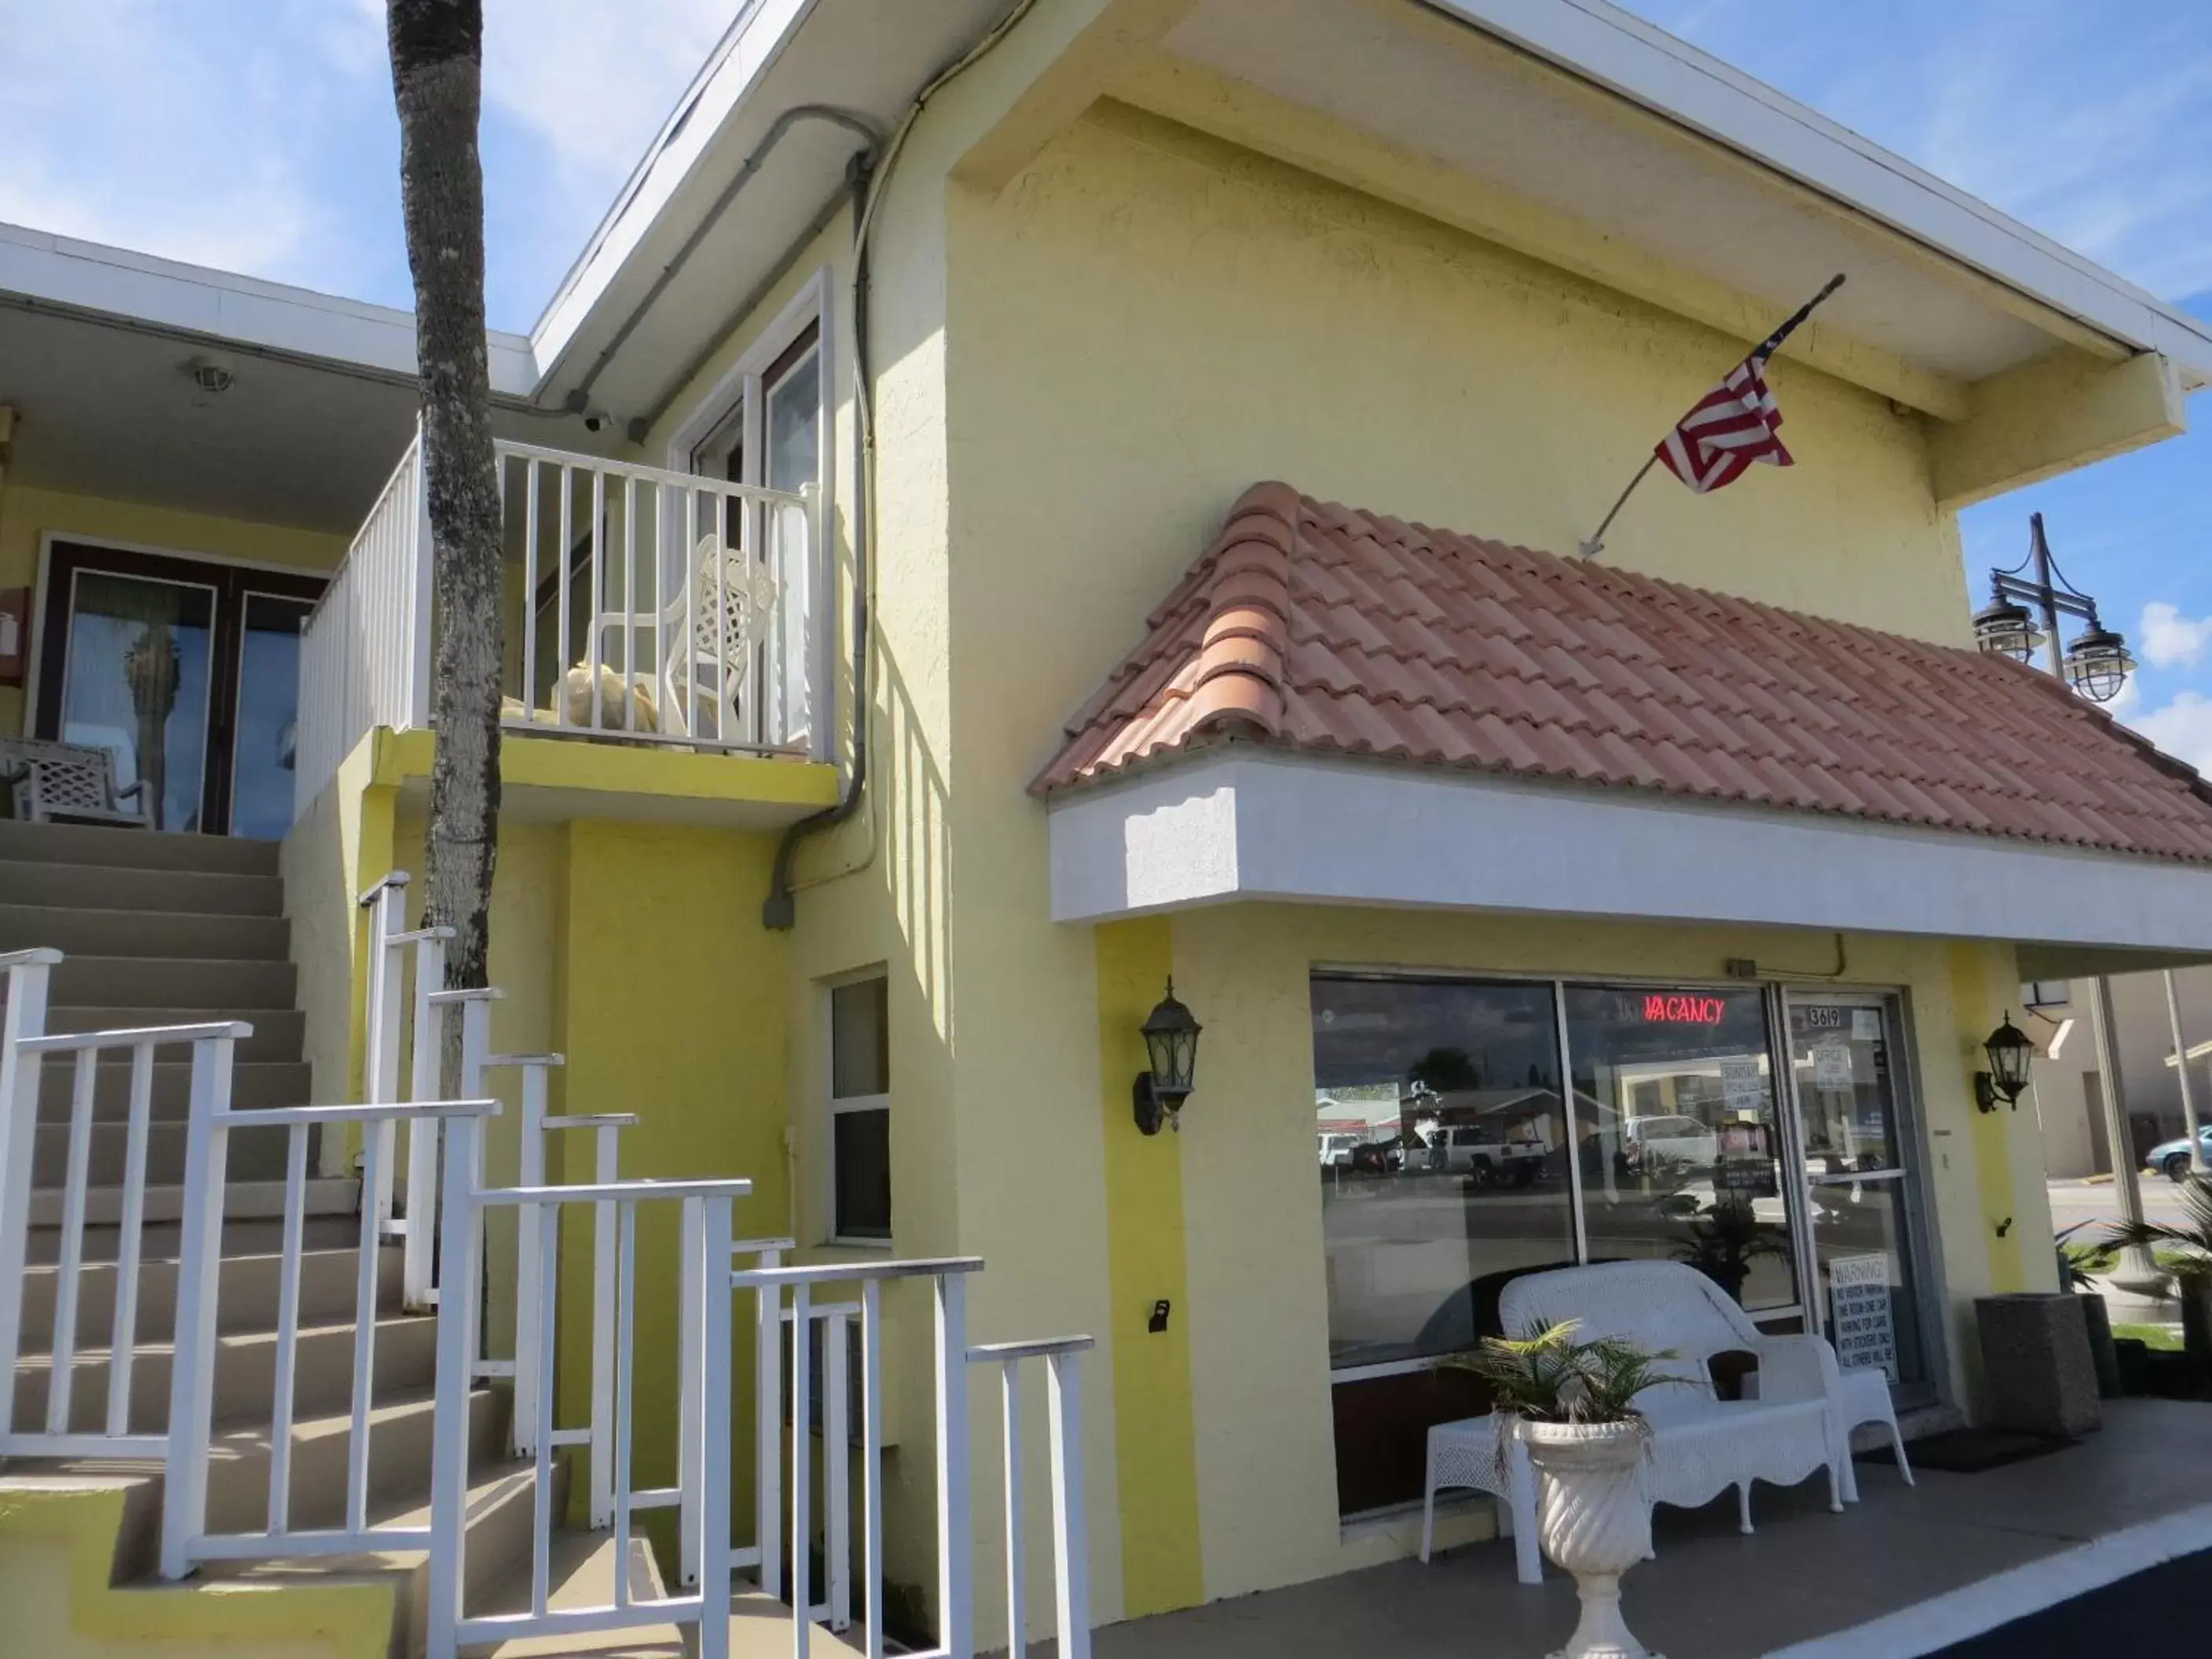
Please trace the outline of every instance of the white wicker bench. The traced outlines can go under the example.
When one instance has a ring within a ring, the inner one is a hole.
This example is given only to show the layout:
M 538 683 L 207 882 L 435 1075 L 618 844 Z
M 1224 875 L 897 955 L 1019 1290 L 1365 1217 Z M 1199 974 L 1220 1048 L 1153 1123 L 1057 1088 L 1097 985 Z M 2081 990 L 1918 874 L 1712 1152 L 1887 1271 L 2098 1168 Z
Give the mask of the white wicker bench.
M 1770 1336 L 1759 1332 L 1739 1306 L 1710 1279 L 1684 1263 L 1651 1261 L 1608 1263 L 1534 1273 L 1510 1282 L 1500 1298 L 1500 1323 L 1512 1334 L 1568 1321 L 1577 1322 L 1581 1338 L 1615 1335 L 1679 1356 L 1659 1367 L 1674 1380 L 1646 1390 L 1637 1401 L 1654 1429 L 1646 1481 L 1652 1502 L 1698 1508 L 1734 1486 L 1738 1493 L 1741 1530 L 1751 1532 L 1750 1486 L 1754 1479 L 1792 1486 L 1826 1468 L 1832 1509 L 1840 1510 L 1850 1482 L 1840 1373 L 1829 1343 L 1817 1335 Z M 1731 1401 L 1717 1398 L 1707 1366 L 1712 1356 L 1734 1351 L 1752 1353 L 1759 1366 L 1758 1398 Z

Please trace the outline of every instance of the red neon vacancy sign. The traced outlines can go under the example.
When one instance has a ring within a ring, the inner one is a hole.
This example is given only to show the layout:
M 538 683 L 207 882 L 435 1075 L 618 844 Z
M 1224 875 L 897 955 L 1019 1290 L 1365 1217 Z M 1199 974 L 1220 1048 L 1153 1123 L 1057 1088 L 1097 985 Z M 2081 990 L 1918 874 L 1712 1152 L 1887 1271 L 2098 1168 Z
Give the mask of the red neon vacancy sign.
M 1727 1010 L 1724 998 L 1716 995 L 1650 993 L 1644 998 L 1644 1017 L 1645 1023 L 1715 1026 L 1721 1023 Z

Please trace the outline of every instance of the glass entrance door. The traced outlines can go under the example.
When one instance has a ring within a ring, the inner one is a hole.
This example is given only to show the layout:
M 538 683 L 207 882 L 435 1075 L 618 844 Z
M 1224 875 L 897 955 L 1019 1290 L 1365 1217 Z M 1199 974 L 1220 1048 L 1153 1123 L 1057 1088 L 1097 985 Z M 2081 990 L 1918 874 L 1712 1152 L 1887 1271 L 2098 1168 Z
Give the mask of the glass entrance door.
M 56 543 L 49 555 L 33 731 L 41 737 L 106 750 L 113 757 L 118 789 L 141 787 L 125 804 L 144 805 L 155 829 L 279 838 L 293 822 L 293 732 L 297 708 L 299 628 L 324 586 L 323 579 L 78 544 Z
M 1916 1145 L 1899 1068 L 1904 1051 L 1895 1003 L 1883 995 L 1792 994 L 1786 998 L 1789 1050 L 1805 1198 L 1798 1224 L 1814 1315 L 1843 1363 L 1885 1369 L 1899 1404 L 1927 1403 L 1935 1397 L 1927 1321 L 1923 1216 Z

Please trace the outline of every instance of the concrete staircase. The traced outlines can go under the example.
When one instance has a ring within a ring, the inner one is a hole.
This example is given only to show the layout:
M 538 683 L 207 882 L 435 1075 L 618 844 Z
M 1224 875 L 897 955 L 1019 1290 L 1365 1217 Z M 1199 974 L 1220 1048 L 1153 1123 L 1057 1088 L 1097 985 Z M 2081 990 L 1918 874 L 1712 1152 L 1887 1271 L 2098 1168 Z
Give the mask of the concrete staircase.
M 0 821 L 0 951 L 46 945 L 67 953 L 53 980 L 48 1029 L 63 1031 L 244 1019 L 255 1029 L 237 1055 L 234 1107 L 306 1104 L 312 1098 L 274 842 Z M 267 1524 L 286 1138 L 282 1128 L 234 1131 L 225 1200 L 208 1521 L 211 1533 L 258 1533 Z M 359 1225 L 359 1182 L 349 1176 L 310 1180 L 301 1263 L 289 1523 L 295 1528 L 344 1525 Z M 428 1555 L 423 1552 L 210 1565 L 193 1583 L 153 1590 L 161 1479 L 156 1468 L 17 1461 L 0 1469 L 7 1477 L 105 1477 L 126 1486 L 114 1582 L 175 1597 L 208 1593 L 216 1580 L 271 1585 L 384 1584 L 391 1589 L 392 1655 L 421 1652 Z M 398 1248 L 380 1249 L 368 1490 L 370 1523 L 428 1524 L 435 1320 L 402 1310 Z M 159 1432 L 167 1418 L 189 1067 L 182 1060 L 155 1066 L 137 1332 L 128 1429 Z M 107 1346 L 114 1303 L 130 1061 L 123 1055 L 97 1065 L 85 1244 L 70 1428 L 95 1431 L 105 1417 Z M 508 1394 L 480 1386 L 472 1392 L 467 1575 L 471 1607 L 527 1606 L 535 1472 L 506 1456 Z M 41 1081 L 21 1364 L 14 1380 L 15 1422 L 42 1423 L 52 1377 L 61 1200 L 68 1157 L 74 1066 L 50 1060 Z M 562 1600 L 611 1577 L 613 1550 L 605 1539 L 556 1539 Z M 630 1633 L 623 1652 L 680 1652 L 674 1631 Z M 644 1595 L 658 1595 L 652 1562 L 640 1544 L 629 1573 Z M 557 1475 L 552 1512 L 563 1511 L 566 1481 Z

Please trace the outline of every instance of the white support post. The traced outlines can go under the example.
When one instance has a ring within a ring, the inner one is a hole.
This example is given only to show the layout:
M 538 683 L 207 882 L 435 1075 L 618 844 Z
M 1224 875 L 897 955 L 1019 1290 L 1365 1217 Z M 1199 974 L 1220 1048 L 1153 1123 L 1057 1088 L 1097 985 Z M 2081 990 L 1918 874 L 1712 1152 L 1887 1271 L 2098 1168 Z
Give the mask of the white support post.
M 392 941 L 404 928 L 404 902 L 409 878 L 404 872 L 392 872 L 378 883 L 361 902 L 368 910 L 367 1023 L 362 1101 L 379 1104 L 398 1102 L 401 1024 L 404 1007 L 403 948 Z M 395 1126 L 390 1121 L 362 1126 L 363 1139 L 374 1135 L 383 1139 L 379 1182 L 367 1200 L 373 1202 L 374 1216 L 380 1231 L 392 1221 L 394 1211 Z
M 704 1379 L 703 1328 L 699 1316 L 703 1292 L 702 1280 L 705 1226 L 702 1201 L 687 1198 L 680 1206 L 678 1353 L 678 1393 L 679 1582 L 686 1587 L 700 1583 L 701 1509 L 705 1481 L 702 1389 Z
M 1059 1659 L 1089 1659 L 1091 1643 L 1088 1591 L 1087 1536 L 1079 1385 L 1080 1351 L 1056 1352 L 1048 1356 L 1055 1567 L 1057 1584 L 1056 1632 Z
M 703 1411 L 702 1460 L 703 1469 L 702 1534 L 699 1546 L 700 1659 L 729 1659 L 732 1555 L 730 1539 L 731 1302 L 727 1274 L 732 1253 L 732 1206 L 730 1197 L 719 1195 L 706 1200 L 701 1259 L 696 1272 L 703 1365 L 701 1395 Z
M 861 1285 L 862 1401 L 863 1424 L 862 1588 L 866 1619 L 865 1659 L 884 1659 L 882 1480 L 883 1426 L 881 1405 L 882 1346 L 880 1282 L 870 1278 Z
M 540 1358 L 538 1340 L 542 1238 L 527 1215 L 520 1217 L 517 1228 L 517 1285 L 514 1397 L 509 1448 L 517 1457 L 533 1453 Z M 544 1153 L 545 1079 L 543 1067 L 527 1063 L 522 1067 L 519 1184 L 528 1188 L 545 1185 Z
M 438 1310 L 432 1456 L 431 1539 L 428 1568 L 426 1659 L 456 1659 L 465 1576 L 469 1405 L 475 1335 L 472 1297 L 459 1293 L 447 1296 Z M 471 1115 L 455 1118 L 450 1126 L 451 1152 L 444 1169 L 444 1202 L 448 1222 L 441 1242 L 441 1278 L 448 1285 L 465 1286 L 475 1279 L 483 1231 L 479 1202 L 483 1120 Z
M 1011 1357 L 1000 1361 L 1004 1455 L 1004 1516 L 1008 1644 L 1008 1654 L 1018 1656 L 1026 1653 L 1025 1567 L 1022 1490 L 1023 1469 L 1020 1399 L 1020 1359 Z
M 407 610 L 409 636 L 408 708 L 410 722 L 414 729 L 426 729 L 431 725 L 432 649 L 434 630 L 433 532 L 429 517 L 425 449 L 419 417 L 412 453 L 414 503 L 412 563 L 409 585 L 412 596 Z
M 383 1241 L 376 1212 L 364 1202 L 361 1212 L 356 1258 L 349 1425 L 347 1457 L 346 1528 L 357 1531 L 366 1528 L 369 1465 L 370 1414 L 378 1308 L 379 1268 Z M 392 1152 L 389 1119 L 363 1124 L 363 1190 L 377 1191 Z
M 946 1272 L 935 1279 L 935 1360 L 937 1370 L 937 1520 L 939 1534 L 939 1613 L 940 1644 L 947 1659 L 974 1659 L 973 1588 L 973 1547 L 968 1389 L 965 1280 L 962 1274 Z
M 432 1301 L 439 1121 L 433 1116 L 409 1119 L 407 1142 L 407 1215 L 403 1250 L 403 1303 L 412 1311 L 428 1308 Z M 441 1099 L 445 1004 L 436 995 L 445 988 L 444 941 L 428 937 L 417 943 L 412 1015 L 412 1072 L 409 1097 L 415 1103 Z
M 762 1592 L 772 1598 L 781 1595 L 781 1510 L 782 1358 L 781 1291 L 771 1283 L 757 1286 L 756 1319 L 756 1536 L 758 1556 L 757 1579 Z M 781 1251 L 763 1251 L 759 1261 L 763 1267 L 781 1266 Z
M 150 1105 L 155 1045 L 143 1042 L 133 1047 L 129 1098 L 122 1218 L 119 1231 L 116 1294 L 111 1328 L 106 1432 L 112 1437 L 127 1434 L 135 1355 L 150 1118 Z
M 63 960 L 59 953 L 47 949 L 15 954 L 7 963 L 7 1000 L 0 1031 L 0 1364 L 8 1379 L 16 1376 L 38 1108 L 43 1060 L 39 1052 L 22 1053 L 20 1042 L 45 1034 L 51 968 Z M 13 1431 L 14 1388 L 0 1386 L 0 1447 Z
M 635 1423 L 633 1372 L 635 1322 L 635 1201 L 625 1200 L 617 1202 L 618 1243 L 617 1289 L 617 1324 L 614 1412 L 615 1484 L 614 1537 L 617 1569 L 615 1599 L 617 1607 L 627 1606 L 632 1532 L 633 1452 Z
M 851 1625 L 850 1453 L 848 1382 L 848 1340 L 851 1315 L 848 1309 L 840 1309 L 825 1315 L 823 1357 L 825 1408 L 823 1430 L 824 1545 L 827 1622 L 831 1631 L 842 1633 Z
M 273 1535 L 288 1530 L 289 1523 L 290 1469 L 296 1389 L 296 1361 L 307 1151 L 309 1126 L 296 1123 L 289 1128 L 278 1298 L 278 1328 L 275 1369 L 266 1529 Z
M 205 1532 L 208 1450 L 212 1416 L 223 1196 L 227 1171 L 227 1128 L 234 1038 L 204 1037 L 192 1043 L 168 1422 L 160 1555 L 160 1575 L 173 1581 L 185 1577 L 192 1565 L 194 1549 Z
M 803 1281 L 792 1286 L 792 1394 L 790 1531 L 793 1659 L 805 1659 L 810 1650 L 812 1615 L 811 1483 L 811 1288 Z
M 603 1200 L 593 1205 L 594 1226 L 590 1438 L 590 1520 L 594 1530 L 612 1527 L 615 1516 L 615 1370 L 616 1365 L 617 1206 Z

